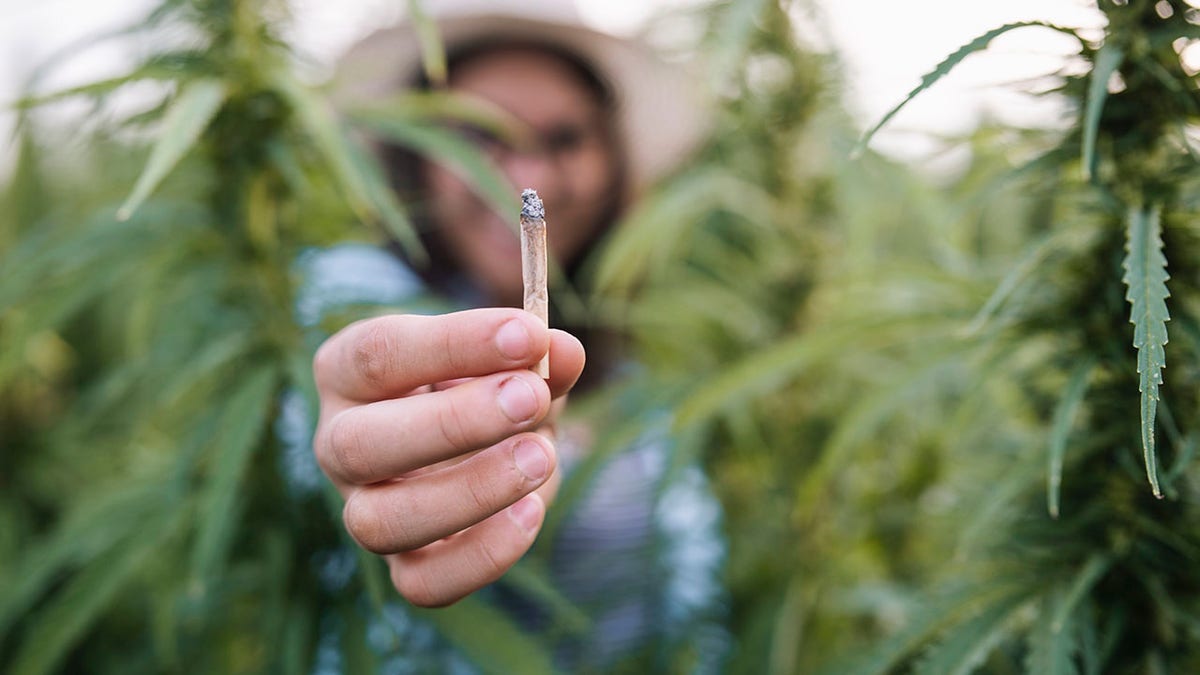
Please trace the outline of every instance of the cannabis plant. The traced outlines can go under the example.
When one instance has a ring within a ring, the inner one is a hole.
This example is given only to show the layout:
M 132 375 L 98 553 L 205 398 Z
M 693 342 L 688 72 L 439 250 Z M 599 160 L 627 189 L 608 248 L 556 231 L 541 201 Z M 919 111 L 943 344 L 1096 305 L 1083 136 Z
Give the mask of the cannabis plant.
M 708 165 L 742 180 L 723 193 L 714 182 L 686 199 L 686 177 L 675 185 L 681 205 L 728 195 L 719 206 L 608 259 L 609 288 L 637 288 L 630 314 L 655 367 L 644 377 L 675 385 L 676 428 L 691 437 L 723 490 L 732 545 L 730 571 L 739 646 L 734 667 L 749 672 L 1033 672 L 1037 673 L 1190 672 L 1199 668 L 1195 444 L 1197 353 L 1193 187 L 1198 173 L 1191 125 L 1200 109 L 1195 74 L 1180 54 L 1200 34 L 1195 10 L 1183 2 L 1100 2 L 1107 25 L 1101 38 L 1073 28 L 1026 22 L 1002 26 L 966 44 L 923 80 L 910 99 L 997 36 L 1016 30 L 1055 30 L 1076 38 L 1081 50 L 1046 93 L 1074 103 L 1077 122 L 1066 135 L 988 128 L 971 142 L 976 162 L 957 185 L 936 193 L 868 153 L 851 163 L 844 125 L 826 115 L 789 117 L 772 105 L 805 111 L 795 98 L 821 79 L 790 68 L 787 14 L 765 2 L 749 25 L 739 72 L 770 72 L 776 87 L 733 89 L 725 110 L 754 105 L 770 114 L 738 116 Z M 683 326 L 698 339 L 674 348 L 664 325 Z M 752 173 L 753 158 L 770 157 L 779 176 Z
M 881 648 L 866 670 L 879 672 L 928 643 L 915 662 L 922 672 L 965 672 L 982 664 L 1051 673 L 1188 672 L 1200 666 L 1197 582 L 1191 571 L 1200 553 L 1196 527 L 1196 474 L 1191 467 L 1195 430 L 1195 290 L 1190 278 L 1196 243 L 1187 223 L 1193 208 L 1188 194 L 1198 172 L 1188 129 L 1198 110 L 1195 77 L 1181 58 L 1182 49 L 1197 32 L 1195 10 L 1185 3 L 1101 2 L 1108 26 L 1099 45 L 1068 29 L 1054 27 L 1078 38 L 1087 73 L 1062 77 L 1061 94 L 1076 102 L 1080 121 L 1059 147 L 1043 155 L 1029 170 L 1055 192 L 1042 232 L 970 326 L 981 348 L 1007 353 L 972 375 L 981 379 L 1009 379 L 1019 389 L 1009 419 L 1033 431 L 976 527 L 987 531 L 963 547 L 964 566 L 945 575 L 957 582 Z M 926 80 L 928 84 L 963 56 L 1019 24 L 998 28 L 962 49 Z M 1167 260 L 1175 273 L 1168 290 Z M 1168 346 L 1167 320 L 1176 339 Z
M 942 210 L 932 191 L 909 173 L 872 155 L 857 163 L 848 159 L 853 142 L 848 119 L 837 109 L 837 61 L 802 47 L 788 2 L 719 3 L 707 15 L 707 44 L 726 60 L 714 77 L 721 104 L 712 143 L 698 159 L 643 205 L 606 251 L 597 269 L 603 301 L 634 336 L 645 368 L 628 385 L 643 396 L 641 410 L 671 409 L 679 463 L 703 457 L 723 502 L 730 545 L 728 573 L 736 647 L 730 672 L 807 672 L 861 632 L 854 619 L 837 610 L 836 590 L 873 579 L 901 576 L 926 545 L 913 525 L 916 509 L 901 506 L 876 519 L 881 503 L 901 505 L 937 476 L 935 468 L 876 443 L 844 482 L 837 477 L 845 457 L 913 389 L 869 390 L 883 375 L 925 369 L 924 377 L 936 383 L 952 375 L 953 364 L 909 363 L 907 356 L 944 353 L 951 327 L 922 353 L 915 338 L 927 338 L 936 314 L 900 315 L 913 304 L 899 288 L 887 289 L 888 298 L 870 299 L 885 266 L 919 271 L 939 254 L 931 241 Z M 905 440 L 921 438 L 920 420 L 895 431 Z M 657 423 L 620 410 L 625 423 Z M 870 477 L 904 474 L 884 487 Z M 913 546 L 912 556 L 888 547 Z M 891 306 L 883 316 L 867 309 Z M 614 434 L 630 433 L 616 423 Z
M 324 92 L 303 79 L 297 59 L 278 35 L 287 7 L 268 0 L 165 0 L 140 26 L 107 39 L 145 38 L 156 50 L 123 76 L 21 101 L 20 156 L 0 223 L 0 418 L 3 424 L 4 466 L 0 479 L 0 668 L 8 672 L 310 672 L 321 657 L 356 673 L 372 666 L 367 625 L 378 609 L 360 605 L 364 587 L 380 602 L 386 582 L 377 559 L 329 559 L 329 552 L 347 543 L 340 527 L 340 500 L 313 471 L 316 498 L 290 496 L 281 467 L 289 463 L 274 432 L 284 394 L 312 407 L 311 341 L 295 316 L 296 264 L 305 248 L 348 239 L 396 239 L 421 259 L 405 214 L 367 150 L 353 140 Z M 432 120 L 474 112 L 447 98 L 430 95 L 386 103 L 393 136 L 460 167 L 494 197 L 499 181 L 471 150 L 434 127 Z M 467 653 L 488 653 L 494 669 L 537 672 L 548 668 L 540 650 L 505 621 L 469 602 L 435 616 Z M 85 101 L 92 109 L 75 134 L 65 134 L 37 114 L 60 100 Z M 154 102 L 140 111 L 115 95 L 135 85 Z M 321 577 L 350 570 L 346 590 L 330 594 Z M 341 643 L 320 642 L 333 625 Z
M 963 672 L 981 663 L 1021 667 L 1031 672 L 1188 672 L 1200 666 L 1200 599 L 1193 569 L 1198 559 L 1196 474 L 1193 465 L 1197 344 L 1191 190 L 1198 172 L 1189 127 L 1200 109 L 1194 73 L 1182 59 L 1182 50 L 1197 34 L 1196 11 L 1184 2 L 1100 2 L 1108 26 L 1098 44 L 1069 29 L 1054 27 L 1078 38 L 1087 73 L 1062 77 L 1061 94 L 1076 102 L 1080 121 L 1059 147 L 1047 152 L 1030 171 L 1056 191 L 1045 229 L 976 319 L 979 344 L 1013 353 L 974 375 L 980 378 L 1011 378 L 1020 391 L 1016 420 L 1036 431 L 1015 462 L 1036 462 L 1041 471 L 1017 467 L 993 497 L 994 518 L 986 519 L 987 532 L 963 552 L 969 562 L 962 586 L 927 608 L 933 613 L 895 636 L 872 666 L 877 671 L 932 638 L 917 664 L 928 672 Z M 997 34 L 1022 26 L 997 28 L 950 59 L 931 79 Z M 1017 362 L 1017 352 L 1037 349 Z

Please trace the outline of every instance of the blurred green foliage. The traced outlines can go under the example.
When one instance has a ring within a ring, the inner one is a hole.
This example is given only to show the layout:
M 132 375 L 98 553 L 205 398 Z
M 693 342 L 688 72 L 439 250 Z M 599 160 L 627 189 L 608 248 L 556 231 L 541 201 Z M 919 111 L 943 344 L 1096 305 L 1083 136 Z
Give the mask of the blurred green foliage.
M 840 110 L 837 58 L 805 50 L 795 39 L 792 2 L 717 2 L 671 20 L 702 26 L 719 102 L 716 132 L 699 157 L 646 199 L 593 262 L 594 314 L 628 332 L 644 366 L 612 391 L 578 402 L 576 415 L 610 416 L 594 460 L 569 479 L 547 524 L 548 537 L 605 456 L 652 421 L 613 410 L 616 400 L 672 409 L 680 462 L 702 459 L 724 504 L 734 649 L 730 672 L 1167 673 L 1200 671 L 1200 536 L 1195 463 L 1198 363 L 1195 117 L 1198 82 L 1178 53 L 1200 34 L 1196 11 L 1179 0 L 1098 3 L 1109 23 L 1102 42 L 1081 36 L 1078 63 L 1065 65 L 1053 93 L 1072 104 L 1078 123 L 1063 133 L 986 126 L 966 142 L 971 163 L 951 184 L 936 185 L 869 152 L 851 159 L 858 138 Z M 368 555 L 346 594 L 323 595 L 309 559 L 342 537 L 337 496 L 301 504 L 285 496 L 272 428 L 283 387 L 311 393 L 307 345 L 293 318 L 293 261 L 305 246 L 391 235 L 410 242 L 404 208 L 331 112 L 323 93 L 297 78 L 289 50 L 276 36 L 287 8 L 265 1 L 167 0 L 139 29 L 168 45 L 123 77 L 64 94 L 91 103 L 91 123 L 69 136 L 36 106 L 22 108 L 17 166 L 0 198 L 0 667 L 11 672 L 309 672 L 322 616 L 343 622 L 343 662 L 354 673 L 373 666 L 358 589 L 384 598 L 387 582 Z M 493 672 L 531 672 L 548 667 L 537 643 L 479 601 L 429 614 Z M 360 123 L 462 167 L 497 200 L 503 187 L 466 149 L 440 140 L 429 120 L 472 112 L 435 98 L 362 113 Z M 111 106 L 111 93 L 135 81 L 156 83 L 160 98 L 133 114 Z M 991 39 L 985 35 L 938 67 L 914 95 Z
M 1061 70 L 1050 93 L 1073 105 L 1079 123 L 1061 134 L 986 126 L 969 141 L 972 163 L 954 183 L 936 190 L 871 155 L 848 161 L 856 142 L 824 93 L 837 93 L 827 65 L 795 48 L 784 10 L 767 5 L 741 55 L 743 78 L 726 92 L 725 119 L 707 155 L 643 208 L 672 226 L 627 229 L 598 270 L 606 296 L 628 299 L 623 316 L 647 357 L 649 373 L 632 387 L 662 392 L 676 412 L 676 428 L 706 460 L 727 508 L 737 645 L 732 672 L 1003 673 L 1192 672 L 1200 659 L 1196 564 L 1200 553 L 1194 444 L 1196 369 L 1193 199 L 1197 82 L 1179 54 L 1198 34 L 1196 11 L 1185 3 L 1102 2 L 1108 27 L 1101 43 L 1070 29 L 1031 22 L 997 27 L 947 57 L 907 98 L 916 96 L 998 35 L 1039 26 L 1077 36 L 1081 56 Z M 766 86 L 752 76 L 766 59 L 776 77 Z M 1166 340 L 1168 294 L 1173 339 Z

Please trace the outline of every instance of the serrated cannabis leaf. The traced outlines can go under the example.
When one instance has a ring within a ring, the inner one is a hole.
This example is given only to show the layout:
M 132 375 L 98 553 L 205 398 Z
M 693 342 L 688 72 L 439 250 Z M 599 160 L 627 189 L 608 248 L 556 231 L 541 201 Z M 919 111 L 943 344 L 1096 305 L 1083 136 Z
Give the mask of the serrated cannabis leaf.
M 1134 346 L 1137 350 L 1137 370 L 1140 376 L 1139 387 L 1141 394 L 1141 434 L 1147 475 L 1155 496 L 1162 497 L 1157 474 L 1154 428 L 1162 371 L 1165 367 L 1165 345 L 1168 340 L 1166 326 L 1169 316 L 1165 300 L 1170 295 L 1166 284 L 1168 277 L 1161 233 L 1160 212 L 1158 205 L 1130 207 L 1127 216 L 1126 256 L 1122 266 L 1125 271 L 1123 281 L 1127 288 L 1126 299 L 1131 305 L 1130 322 L 1134 324 Z
M 889 111 L 880 121 L 863 135 L 851 152 L 851 156 L 858 156 L 863 152 L 875 134 L 897 114 L 906 105 L 920 93 L 934 84 L 970 55 L 986 48 L 994 38 L 1015 29 L 1036 26 L 1053 29 L 1077 37 L 1073 30 L 1041 21 L 1025 21 L 1006 24 L 986 32 L 958 49 L 943 60 L 930 72 L 923 76 L 919 84 L 907 94 L 903 100 Z

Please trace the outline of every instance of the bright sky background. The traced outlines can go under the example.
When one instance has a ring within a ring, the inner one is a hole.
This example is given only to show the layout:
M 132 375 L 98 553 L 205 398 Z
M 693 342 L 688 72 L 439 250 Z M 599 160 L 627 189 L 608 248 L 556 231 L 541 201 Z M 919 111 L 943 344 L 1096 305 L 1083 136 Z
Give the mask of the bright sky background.
M 878 119 L 946 55 L 987 30 L 1011 21 L 1038 19 L 1070 26 L 1100 26 L 1100 17 L 1087 0 L 814 0 L 824 37 L 841 50 L 849 72 L 848 105 L 864 126 Z M 1071 41 L 1052 31 L 1031 27 L 999 37 L 987 53 L 969 58 L 960 68 L 917 99 L 879 136 L 875 147 L 909 158 L 928 148 L 927 134 L 966 131 L 987 111 L 1011 123 L 1053 124 L 1061 112 L 1002 85 L 1029 79 L 1057 69 L 1073 48 Z M 32 68 L 64 45 L 87 36 L 129 25 L 144 13 L 154 0 L 0 0 L 0 102 L 15 99 Z M 298 22 L 295 41 L 319 59 L 331 59 L 356 38 L 394 17 L 403 0 L 293 0 Z M 689 0 L 580 0 L 585 17 L 599 27 L 622 34 L 636 30 L 651 11 L 670 5 L 688 4 Z M 51 85 L 75 84 L 119 72 L 132 56 L 115 48 L 95 49 L 56 73 Z M 8 153 L 12 116 L 0 111 L 0 163 Z

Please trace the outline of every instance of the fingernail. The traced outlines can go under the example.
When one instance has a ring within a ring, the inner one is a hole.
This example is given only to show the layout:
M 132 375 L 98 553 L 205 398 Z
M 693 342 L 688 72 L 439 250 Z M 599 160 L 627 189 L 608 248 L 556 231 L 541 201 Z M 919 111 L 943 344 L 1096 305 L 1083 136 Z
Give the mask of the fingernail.
M 513 451 L 513 459 L 519 471 L 530 481 L 541 481 L 549 471 L 549 462 L 545 452 L 537 443 L 530 441 L 522 441 L 516 445 Z
M 540 525 L 543 517 L 544 509 L 541 499 L 535 495 L 530 494 L 518 501 L 508 508 L 508 513 L 511 519 L 523 530 L 527 532 L 535 532 Z
M 501 355 L 512 360 L 519 360 L 524 358 L 528 355 L 531 348 L 532 340 L 528 330 L 522 321 L 514 319 L 502 325 L 495 337 L 496 346 Z
M 498 394 L 498 404 L 505 416 L 515 423 L 525 422 L 531 420 L 537 412 L 539 405 L 537 396 L 528 383 L 518 377 L 512 377 L 502 384 Z

